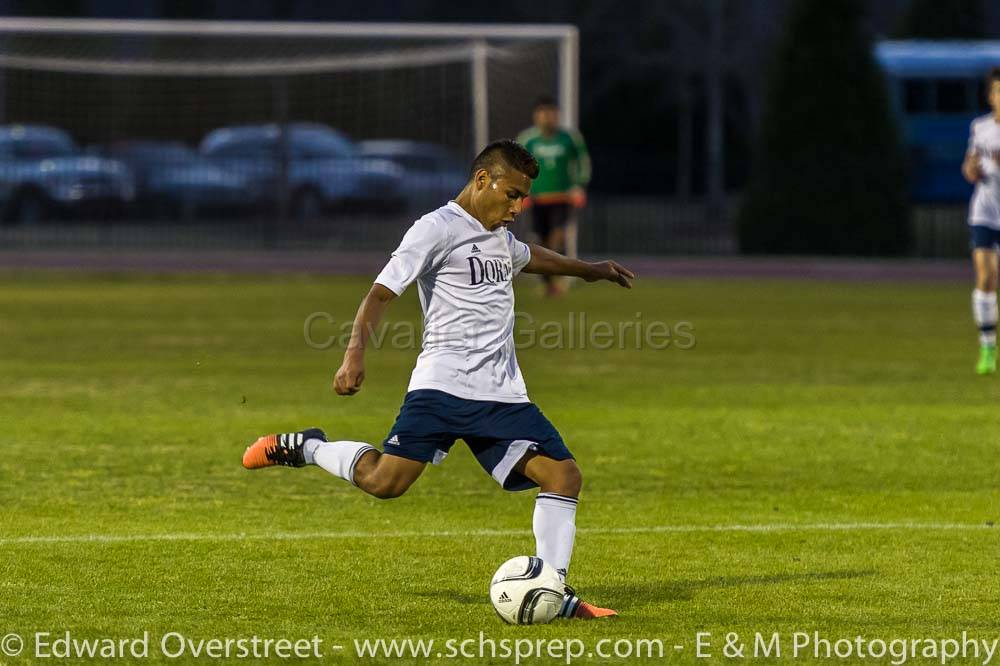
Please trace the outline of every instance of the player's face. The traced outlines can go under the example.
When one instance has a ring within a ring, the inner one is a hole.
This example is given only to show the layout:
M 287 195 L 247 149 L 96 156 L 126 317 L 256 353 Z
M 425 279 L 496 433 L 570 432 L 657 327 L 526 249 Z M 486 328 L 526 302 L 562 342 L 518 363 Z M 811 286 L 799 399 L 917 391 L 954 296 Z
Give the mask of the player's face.
M 990 87 L 988 93 L 988 100 L 994 114 L 1000 114 L 1000 80 L 992 80 L 990 83 Z
M 533 116 L 534 124 L 541 130 L 545 132 L 553 132 L 558 127 L 559 119 L 559 111 L 557 107 L 551 106 L 542 106 L 535 109 Z
M 491 231 L 502 225 L 511 224 L 522 209 L 523 201 L 530 191 L 531 180 L 527 175 L 515 170 L 498 168 L 492 177 L 485 169 L 476 174 L 476 185 L 474 193 L 474 203 L 478 219 Z

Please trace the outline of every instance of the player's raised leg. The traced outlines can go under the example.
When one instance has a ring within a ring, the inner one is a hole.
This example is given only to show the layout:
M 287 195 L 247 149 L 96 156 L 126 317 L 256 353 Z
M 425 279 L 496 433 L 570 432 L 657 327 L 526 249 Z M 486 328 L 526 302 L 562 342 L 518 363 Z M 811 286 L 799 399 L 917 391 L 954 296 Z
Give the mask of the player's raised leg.
M 351 483 L 369 494 L 382 499 L 396 498 L 403 494 L 422 473 L 425 463 L 394 456 L 385 456 L 370 444 L 353 441 L 328 441 L 323 430 L 315 428 L 297 432 L 268 435 L 260 438 L 244 451 L 243 466 L 249 470 L 278 465 L 297 467 L 316 465 L 328 472 Z
M 427 463 L 397 456 L 388 455 L 375 451 L 364 454 L 353 470 L 353 483 L 369 494 L 381 499 L 391 499 L 403 495 L 422 473 Z
M 972 298 L 972 307 L 975 322 L 979 330 L 980 353 L 976 368 L 977 374 L 990 374 L 996 372 L 997 360 L 996 332 L 998 316 L 997 291 L 998 273 L 998 258 L 996 250 L 992 247 L 975 247 L 972 252 L 976 275 L 976 283 Z
M 575 519 L 579 495 L 582 485 L 582 474 L 573 459 L 558 460 L 536 453 L 528 453 L 514 469 L 538 484 L 540 490 L 537 496 L 533 520 L 537 556 L 554 567 L 565 580 L 573 551 L 576 530 Z M 588 619 L 618 615 L 616 611 L 598 607 L 583 601 L 569 587 L 560 616 Z

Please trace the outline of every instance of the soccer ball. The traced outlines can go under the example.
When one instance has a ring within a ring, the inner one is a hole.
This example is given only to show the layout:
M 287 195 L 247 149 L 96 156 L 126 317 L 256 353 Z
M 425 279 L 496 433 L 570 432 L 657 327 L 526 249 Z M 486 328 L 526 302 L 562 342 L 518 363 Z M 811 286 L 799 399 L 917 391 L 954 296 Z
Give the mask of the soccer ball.
M 554 568 L 537 557 L 527 556 L 518 556 L 504 562 L 493 576 L 490 586 L 490 595 L 493 606 L 500 618 L 511 624 L 545 624 L 556 618 L 563 602 L 565 585 Z

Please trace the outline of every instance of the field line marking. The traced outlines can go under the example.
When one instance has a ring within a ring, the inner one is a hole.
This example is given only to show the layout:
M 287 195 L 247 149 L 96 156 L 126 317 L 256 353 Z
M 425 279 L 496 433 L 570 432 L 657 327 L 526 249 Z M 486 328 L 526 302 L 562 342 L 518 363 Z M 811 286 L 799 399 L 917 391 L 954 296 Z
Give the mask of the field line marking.
M 512 536 L 530 536 L 530 531 L 509 529 L 481 529 L 477 530 L 435 531 L 353 531 L 246 533 L 169 533 L 124 535 L 102 534 L 58 535 L 35 535 L 0 537 L 0 545 L 60 543 L 107 543 L 197 541 L 220 542 L 245 541 L 278 541 L 389 538 L 458 538 Z M 669 533 L 710 533 L 741 532 L 754 533 L 820 531 L 870 531 L 879 530 L 902 531 L 978 531 L 995 529 L 991 523 L 922 523 L 900 522 L 896 523 L 849 523 L 710 525 L 671 525 L 610 528 L 581 528 L 576 531 L 581 534 L 600 535 Z

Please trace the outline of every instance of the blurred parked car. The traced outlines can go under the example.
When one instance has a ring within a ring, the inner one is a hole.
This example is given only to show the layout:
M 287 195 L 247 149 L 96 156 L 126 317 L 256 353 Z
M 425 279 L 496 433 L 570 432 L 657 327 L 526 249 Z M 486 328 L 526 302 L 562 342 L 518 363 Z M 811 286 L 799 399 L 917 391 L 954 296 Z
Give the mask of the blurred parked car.
M 391 160 L 405 170 L 402 189 L 410 208 L 437 207 L 456 196 L 468 182 L 468 168 L 444 147 L 434 143 L 387 139 L 362 141 L 359 145 L 361 154 L 367 157 Z
M 0 126 L 0 193 L 4 194 L 2 219 L 9 223 L 31 223 L 55 217 L 84 216 L 99 218 L 120 214 L 133 199 L 135 192 L 133 178 L 128 168 L 120 161 L 83 154 L 67 133 L 54 127 L 29 125 Z
M 204 214 L 225 215 L 245 213 L 256 203 L 253 191 L 247 178 L 240 174 L 224 170 L 183 143 L 163 141 L 135 140 L 115 143 L 107 148 L 107 154 L 127 164 L 134 174 L 136 185 L 136 208 L 140 214 L 163 219 L 190 219 Z
M 325 125 L 306 123 L 292 123 L 287 126 L 288 156 L 287 173 L 290 210 L 297 219 L 314 218 L 331 209 L 347 207 L 369 211 L 386 211 L 400 209 L 405 201 L 401 189 L 403 170 L 391 161 L 366 158 L 359 153 L 354 143 L 344 135 Z M 220 128 L 209 133 L 202 142 L 200 152 L 220 168 L 247 178 L 254 193 L 273 204 L 279 198 L 282 163 L 281 134 L 277 125 L 268 124 Z

